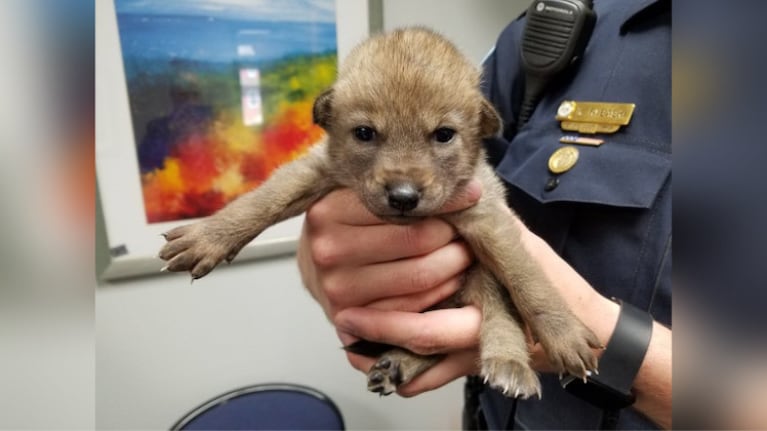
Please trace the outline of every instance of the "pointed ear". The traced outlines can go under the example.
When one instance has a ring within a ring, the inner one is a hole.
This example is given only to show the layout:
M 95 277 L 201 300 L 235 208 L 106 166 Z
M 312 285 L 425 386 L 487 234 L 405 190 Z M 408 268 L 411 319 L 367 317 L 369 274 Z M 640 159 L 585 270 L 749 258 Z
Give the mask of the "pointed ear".
M 316 99 L 313 106 L 313 122 L 326 130 L 332 117 L 332 108 L 331 108 L 333 96 L 333 89 L 331 88 L 321 93 Z
M 479 122 L 481 137 L 486 138 L 497 136 L 502 132 L 502 122 L 499 115 L 491 103 L 487 101 L 483 96 L 481 99 L 480 118 L 480 122 Z

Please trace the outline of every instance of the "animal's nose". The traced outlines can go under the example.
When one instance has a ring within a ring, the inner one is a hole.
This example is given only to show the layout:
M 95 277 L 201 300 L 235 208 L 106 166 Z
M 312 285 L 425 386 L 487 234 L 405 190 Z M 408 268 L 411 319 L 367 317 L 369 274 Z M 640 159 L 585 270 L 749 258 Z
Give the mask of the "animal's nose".
M 416 208 L 419 202 L 420 194 L 418 190 L 411 183 L 401 183 L 392 185 L 386 187 L 388 194 L 388 200 L 389 206 L 400 211 L 408 211 Z

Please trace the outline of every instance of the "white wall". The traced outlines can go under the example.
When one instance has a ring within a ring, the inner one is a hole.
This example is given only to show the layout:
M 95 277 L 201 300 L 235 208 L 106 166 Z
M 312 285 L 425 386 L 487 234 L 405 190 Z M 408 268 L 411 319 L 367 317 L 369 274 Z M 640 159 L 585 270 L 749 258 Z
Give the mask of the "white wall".
M 411 25 L 425 25 L 438 31 L 455 43 L 460 50 L 478 65 L 494 44 L 501 30 L 512 20 L 522 13 L 530 5 L 530 0 L 383 0 L 383 22 L 385 31 L 399 27 Z
M 96 388 L 97 410 L 96 425 L 98 429 L 166 429 L 185 412 L 214 395 L 248 384 L 279 381 L 292 382 L 313 386 L 329 394 L 340 407 L 349 429 L 459 429 L 462 400 L 462 381 L 457 381 L 439 390 L 410 399 L 393 396 L 382 398 L 365 391 L 365 377 L 348 365 L 333 330 L 321 311 L 301 285 L 294 258 L 289 257 L 222 267 L 190 286 L 187 276 L 166 274 L 116 283 L 102 283 L 96 294 Z M 528 1 L 478 0 L 383 0 L 384 29 L 413 24 L 427 25 L 445 34 L 478 63 L 492 45 L 503 26 L 527 6 Z M 104 20 L 114 21 L 113 10 L 97 3 L 97 40 L 116 37 L 114 25 L 99 25 Z M 341 13 L 355 13 L 357 0 L 338 0 Z
M 308 385 L 324 391 L 339 405 L 349 429 L 459 429 L 460 425 L 461 385 L 457 381 L 449 387 L 409 400 L 393 396 L 382 398 L 365 390 L 365 376 L 349 367 L 332 328 L 319 307 L 301 285 L 294 259 L 286 258 L 220 268 L 191 285 L 185 275 L 171 274 L 100 287 L 97 295 L 96 424 L 98 429 L 166 429 L 187 411 L 213 396 L 244 385 L 262 382 L 290 382 Z

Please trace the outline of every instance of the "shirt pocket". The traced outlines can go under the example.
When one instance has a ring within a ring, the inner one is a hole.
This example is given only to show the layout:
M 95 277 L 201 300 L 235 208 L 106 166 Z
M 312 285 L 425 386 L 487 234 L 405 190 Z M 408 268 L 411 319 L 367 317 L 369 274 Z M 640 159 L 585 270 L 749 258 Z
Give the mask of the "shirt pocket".
M 509 147 L 503 159 L 497 168 L 497 173 L 507 182 L 543 204 L 554 202 L 570 202 L 596 204 L 628 208 L 650 208 L 671 172 L 671 161 L 670 154 L 658 152 L 652 144 L 625 133 L 602 136 L 605 142 L 598 147 L 574 145 L 578 150 L 578 160 L 571 169 L 559 175 L 552 174 L 548 169 L 548 162 L 553 152 L 565 145 L 558 142 L 563 133 L 558 129 L 523 129 Z M 556 187 L 551 188 L 552 177 L 556 177 Z

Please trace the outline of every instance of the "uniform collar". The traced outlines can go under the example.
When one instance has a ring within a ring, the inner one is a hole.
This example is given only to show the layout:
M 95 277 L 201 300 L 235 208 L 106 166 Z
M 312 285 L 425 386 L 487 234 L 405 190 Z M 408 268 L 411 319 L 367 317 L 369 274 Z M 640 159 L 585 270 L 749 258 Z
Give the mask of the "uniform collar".
M 637 1 L 626 2 L 626 17 L 620 27 L 620 34 L 622 35 L 631 31 L 643 23 L 664 13 L 670 12 L 671 4 L 671 0 L 635 0 Z M 624 0 L 606 0 L 609 1 L 626 1 Z

